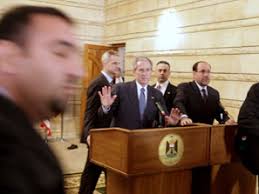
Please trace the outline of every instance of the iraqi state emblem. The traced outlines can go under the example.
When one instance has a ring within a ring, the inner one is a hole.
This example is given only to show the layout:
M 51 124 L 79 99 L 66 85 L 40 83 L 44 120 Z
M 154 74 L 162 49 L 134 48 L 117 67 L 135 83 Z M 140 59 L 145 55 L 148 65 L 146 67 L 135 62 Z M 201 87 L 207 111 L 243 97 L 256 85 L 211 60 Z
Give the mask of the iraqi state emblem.
M 161 141 L 158 150 L 159 159 L 161 162 L 162 163 L 167 166 L 172 166 L 178 163 L 181 159 L 183 154 L 184 148 L 183 142 L 181 137 L 179 135 L 173 134 L 167 134 Z

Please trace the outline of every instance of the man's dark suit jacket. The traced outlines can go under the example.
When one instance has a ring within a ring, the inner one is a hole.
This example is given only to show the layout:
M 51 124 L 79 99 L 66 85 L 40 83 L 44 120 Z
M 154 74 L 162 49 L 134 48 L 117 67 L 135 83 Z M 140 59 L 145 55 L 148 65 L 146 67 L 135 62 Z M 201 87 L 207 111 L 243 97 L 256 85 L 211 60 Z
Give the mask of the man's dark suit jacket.
M 167 108 L 167 110 L 170 114 L 172 108 L 174 107 L 174 99 L 176 95 L 176 89 L 178 88 L 169 82 L 167 87 L 163 96 L 164 98 L 165 103 Z M 155 85 L 157 84 L 153 85 L 153 87 L 157 86 Z
M 259 173 L 259 83 L 256 83 L 251 87 L 243 104 L 241 107 L 238 117 L 238 123 L 239 127 L 237 132 L 235 146 L 236 146 L 236 150 L 244 166 L 251 172 L 257 176 Z
M 86 139 L 89 134 L 89 131 L 93 128 L 99 128 L 108 127 L 110 126 L 111 118 L 108 117 L 101 120 L 98 120 L 98 116 L 97 115 L 98 109 L 101 105 L 100 98 L 97 91 L 101 91 L 102 87 L 106 86 L 110 86 L 110 84 L 103 74 L 101 73 L 96 79 L 91 82 L 87 91 L 87 104 L 85 113 L 84 118 L 84 126 L 83 131 L 81 137 L 81 141 L 82 143 L 86 143 Z
M 0 179 L 0 193 L 23 194 L 64 194 L 63 176 L 59 164 L 46 143 L 42 139 L 33 127 L 26 116 L 23 111 L 7 98 L 0 96 L 0 163 L 0 170 L 1 174 Z
M 142 122 L 140 118 L 138 97 L 136 81 L 132 81 L 130 82 L 123 83 L 115 85 L 114 92 L 116 93 L 117 97 L 111 108 L 108 115 L 112 113 L 112 117 L 111 127 L 119 127 L 129 129 L 152 128 L 157 126 L 159 115 L 159 111 L 154 102 L 160 102 L 164 109 L 166 109 L 163 97 L 161 92 L 151 86 L 147 86 L 147 103 L 146 108 L 144 114 L 144 118 Z M 102 117 L 107 117 L 103 112 L 101 106 L 99 110 L 99 115 Z
M 259 83 L 256 83 L 251 87 L 243 104 L 240 109 L 239 115 L 238 118 L 238 124 L 240 129 L 244 130 L 249 133 L 258 135 L 259 137 Z
M 224 110 L 224 109 L 220 102 L 219 92 L 213 88 L 207 85 L 208 97 L 206 104 L 203 100 L 200 92 L 198 87 L 195 82 L 196 81 L 191 81 L 193 82 L 183 83 L 178 85 L 177 88 L 177 93 L 174 101 L 174 105 L 180 109 L 181 113 L 185 114 L 195 122 L 205 123 L 209 124 L 213 124 L 214 119 L 216 119 L 220 122 L 224 123 L 225 121 L 229 119 L 229 118 Z M 221 112 L 223 117 L 221 119 L 220 116 Z

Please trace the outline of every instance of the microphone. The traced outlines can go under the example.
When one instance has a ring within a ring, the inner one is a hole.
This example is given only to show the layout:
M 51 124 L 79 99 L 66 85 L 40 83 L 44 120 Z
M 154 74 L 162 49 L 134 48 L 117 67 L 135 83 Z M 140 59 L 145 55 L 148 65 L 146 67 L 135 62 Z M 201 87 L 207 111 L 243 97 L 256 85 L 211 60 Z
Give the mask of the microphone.
M 165 116 L 166 114 L 166 113 L 162 106 L 160 102 L 156 101 L 158 102 L 155 102 L 156 105 L 162 116 Z
M 155 104 L 158 109 L 160 114 L 159 115 L 158 122 L 158 126 L 156 127 L 161 128 L 165 127 L 165 118 L 164 118 L 166 114 L 166 112 L 163 107 L 159 101 L 156 101 Z

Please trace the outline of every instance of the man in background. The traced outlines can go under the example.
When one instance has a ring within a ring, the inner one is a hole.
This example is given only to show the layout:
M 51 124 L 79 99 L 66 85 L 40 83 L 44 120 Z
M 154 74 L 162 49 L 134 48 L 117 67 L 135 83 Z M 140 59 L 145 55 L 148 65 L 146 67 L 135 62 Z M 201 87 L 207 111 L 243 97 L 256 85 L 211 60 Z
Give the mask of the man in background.
M 125 79 L 122 72 L 121 67 L 120 66 L 118 70 L 116 73 L 114 78 L 113 79 L 113 84 L 123 83 Z
M 83 132 L 81 138 L 81 142 L 85 142 L 89 149 L 90 143 L 90 138 L 89 131 L 93 128 L 104 128 L 110 126 L 111 118 L 108 118 L 100 120 L 97 115 L 98 109 L 101 105 L 100 99 L 98 95 L 98 91 L 101 91 L 102 87 L 106 86 L 110 86 L 114 83 L 113 79 L 119 70 L 120 62 L 119 64 L 120 59 L 118 54 L 115 50 L 110 50 L 105 52 L 102 56 L 101 60 L 103 68 L 99 76 L 90 83 L 87 93 L 87 104 L 85 113 L 84 124 Z M 99 177 L 101 173 L 104 169 L 101 167 L 91 162 L 89 156 L 89 151 L 88 154 L 87 161 L 83 172 L 81 178 L 79 193 L 82 194 L 92 194 L 94 191 Z
M 63 176 L 58 162 L 46 143 L 42 139 L 33 126 L 37 122 L 49 118 L 55 113 L 64 112 L 68 99 L 72 94 L 76 85 L 77 80 L 82 76 L 82 68 L 80 65 L 80 58 L 75 38 L 73 32 L 73 23 L 70 18 L 60 11 L 54 8 L 47 7 L 25 6 L 19 6 L 4 13 L 0 21 L 0 133 L 0 169 L 1 173 L 0 180 L 0 193 L 25 194 L 64 194 Z
M 166 61 L 159 61 L 156 65 L 156 71 L 157 83 L 154 85 L 153 86 L 157 89 L 162 92 L 166 105 L 168 113 L 169 112 L 170 112 L 173 107 L 174 97 L 175 99 L 176 93 L 176 86 L 172 85 L 169 80 L 170 74 L 170 64 Z

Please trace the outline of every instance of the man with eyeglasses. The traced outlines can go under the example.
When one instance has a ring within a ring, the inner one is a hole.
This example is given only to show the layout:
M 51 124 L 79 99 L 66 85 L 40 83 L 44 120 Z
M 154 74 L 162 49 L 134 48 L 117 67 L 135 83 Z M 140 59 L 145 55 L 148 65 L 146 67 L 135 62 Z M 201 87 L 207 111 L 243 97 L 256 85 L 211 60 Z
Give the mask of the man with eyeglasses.
M 220 97 L 219 92 L 215 89 L 209 86 L 208 85 L 210 81 L 211 71 L 211 65 L 204 61 L 197 61 L 193 66 L 193 81 L 186 83 L 181 83 L 177 88 L 177 93 L 174 102 L 175 106 L 179 108 L 182 114 L 180 122 L 181 126 L 189 125 L 195 122 L 210 124 L 213 124 L 215 118 L 219 123 L 232 124 L 236 122 L 232 119 L 230 119 L 227 113 L 224 109 L 220 102 Z
M 197 61 L 193 66 L 193 82 L 183 83 L 179 84 L 177 88 L 177 93 L 174 102 L 175 106 L 180 109 L 181 113 L 183 113 L 179 124 L 183 126 L 198 122 L 200 123 L 213 124 L 215 118 L 219 123 L 231 124 L 235 123 L 234 120 L 230 119 L 227 113 L 224 109 L 220 102 L 220 96 L 218 91 L 208 85 L 210 81 L 211 71 L 211 65 L 204 61 Z M 205 181 L 210 180 L 211 174 L 211 167 L 199 167 L 192 170 L 192 194 L 205 193 L 210 193 L 210 184 Z

